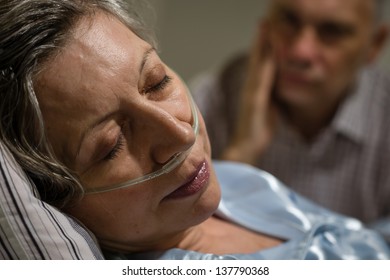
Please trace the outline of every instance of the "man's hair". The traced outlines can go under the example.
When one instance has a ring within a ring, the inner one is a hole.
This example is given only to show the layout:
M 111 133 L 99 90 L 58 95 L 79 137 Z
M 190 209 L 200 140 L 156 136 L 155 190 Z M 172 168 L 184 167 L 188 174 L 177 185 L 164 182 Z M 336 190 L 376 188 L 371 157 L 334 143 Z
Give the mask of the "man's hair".
M 65 206 L 74 199 L 80 198 L 83 193 L 83 189 L 76 175 L 62 164 L 55 156 L 45 133 L 44 123 L 33 85 L 34 77 L 48 59 L 56 54 L 65 44 L 72 30 L 81 18 L 91 16 L 98 11 L 103 11 L 114 16 L 120 20 L 141 38 L 154 45 L 153 36 L 145 27 L 140 18 L 134 11 L 130 9 L 130 5 L 122 0 L 9 0 L 0 2 L 0 101 L 0 139 L 11 151 L 17 161 L 35 184 L 42 199 L 61 208 Z
M 381 22 L 385 20 L 385 13 L 386 1 L 384 0 L 375 0 L 375 3 L 374 3 L 376 7 L 375 8 L 376 18 L 378 22 Z

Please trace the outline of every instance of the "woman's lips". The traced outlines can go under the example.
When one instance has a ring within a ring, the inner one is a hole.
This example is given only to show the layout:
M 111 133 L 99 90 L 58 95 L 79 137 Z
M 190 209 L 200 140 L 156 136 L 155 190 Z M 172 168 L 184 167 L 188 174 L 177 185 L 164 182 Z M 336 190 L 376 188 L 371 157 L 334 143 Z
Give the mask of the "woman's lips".
M 190 196 L 198 192 L 206 186 L 209 180 L 210 174 L 209 168 L 207 162 L 203 161 L 199 166 L 196 172 L 191 176 L 189 181 L 165 197 L 165 199 L 175 199 Z

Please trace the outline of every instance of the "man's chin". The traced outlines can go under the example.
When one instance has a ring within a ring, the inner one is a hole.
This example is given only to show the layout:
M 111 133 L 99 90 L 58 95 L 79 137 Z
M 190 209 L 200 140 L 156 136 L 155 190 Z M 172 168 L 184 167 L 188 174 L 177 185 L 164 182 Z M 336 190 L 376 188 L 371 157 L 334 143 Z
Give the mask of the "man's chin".
M 287 106 L 296 107 L 305 107 L 312 103 L 311 100 L 316 97 L 317 93 L 310 89 L 303 87 L 295 87 L 287 86 L 285 87 L 280 87 L 280 88 L 276 93 L 276 97 L 279 102 Z

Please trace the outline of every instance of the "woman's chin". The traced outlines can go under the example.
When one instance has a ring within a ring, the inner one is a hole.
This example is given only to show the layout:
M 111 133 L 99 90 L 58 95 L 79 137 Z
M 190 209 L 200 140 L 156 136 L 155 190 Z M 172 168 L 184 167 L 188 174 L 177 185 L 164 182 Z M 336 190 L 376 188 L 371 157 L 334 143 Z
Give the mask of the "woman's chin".
M 202 196 L 200 199 L 200 203 L 202 206 L 201 212 L 199 216 L 201 221 L 199 222 L 202 222 L 206 220 L 213 215 L 218 208 L 221 198 L 221 192 L 219 184 L 215 177 L 213 178 L 215 179 L 210 181 L 210 185 L 208 189 Z

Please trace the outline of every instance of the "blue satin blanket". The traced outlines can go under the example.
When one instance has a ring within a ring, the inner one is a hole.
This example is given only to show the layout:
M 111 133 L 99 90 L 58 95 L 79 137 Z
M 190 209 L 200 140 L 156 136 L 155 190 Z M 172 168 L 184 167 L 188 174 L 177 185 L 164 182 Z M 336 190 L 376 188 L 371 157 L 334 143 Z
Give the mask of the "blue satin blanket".
M 222 190 L 222 198 L 216 215 L 254 231 L 287 240 L 279 246 L 249 254 L 236 254 L 222 255 L 206 254 L 178 249 L 173 249 L 162 252 L 106 256 L 110 258 L 143 259 L 217 259 L 221 260 L 228 259 L 270 259 L 274 260 L 315 259 L 390 259 L 389 247 L 383 238 L 375 231 L 366 228 L 357 220 L 333 213 L 309 201 L 286 187 L 273 176 L 265 172 L 247 165 L 230 162 L 215 161 L 214 165 Z

